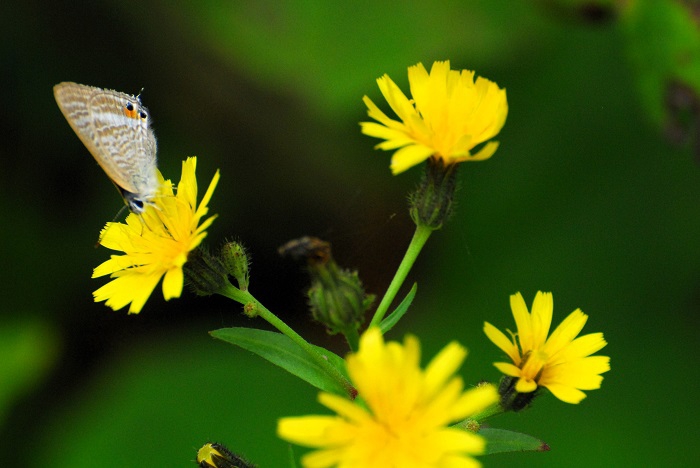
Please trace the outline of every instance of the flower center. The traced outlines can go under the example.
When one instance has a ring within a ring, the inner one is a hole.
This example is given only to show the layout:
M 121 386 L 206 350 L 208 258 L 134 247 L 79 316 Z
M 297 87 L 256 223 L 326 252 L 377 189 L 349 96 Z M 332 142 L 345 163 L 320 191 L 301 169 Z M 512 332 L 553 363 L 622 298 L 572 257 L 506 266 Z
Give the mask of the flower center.
M 530 350 L 524 357 L 519 367 L 521 368 L 523 376 L 528 379 L 537 380 L 548 359 L 548 354 L 541 350 Z

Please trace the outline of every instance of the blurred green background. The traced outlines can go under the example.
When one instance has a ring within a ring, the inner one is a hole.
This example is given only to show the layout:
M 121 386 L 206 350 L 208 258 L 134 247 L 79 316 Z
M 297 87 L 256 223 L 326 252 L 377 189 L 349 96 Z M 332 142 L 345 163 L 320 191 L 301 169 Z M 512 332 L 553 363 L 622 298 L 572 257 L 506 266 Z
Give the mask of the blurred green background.
M 291 238 L 314 234 L 332 242 L 338 263 L 358 269 L 369 291 L 380 294 L 386 288 L 413 232 L 404 199 L 420 177 L 417 168 L 394 178 L 388 170 L 390 154 L 372 149 L 378 141 L 360 134 L 358 122 L 366 119 L 363 94 L 387 109 L 374 80 L 386 72 L 405 90 L 408 65 L 450 59 L 454 68 L 472 69 L 507 89 L 510 111 L 496 155 L 488 162 L 462 165 L 457 216 L 432 238 L 409 279 L 420 284 L 413 308 L 389 338 L 400 339 L 407 331 L 419 335 L 427 359 L 453 339 L 471 349 L 462 373 L 467 382 L 499 378 L 491 363 L 502 356 L 481 332 L 484 321 L 513 329 L 508 297 L 519 290 L 530 304 L 537 290 L 554 292 L 556 324 L 578 306 L 591 317 L 583 332 L 604 332 L 612 362 L 602 387 L 578 405 L 567 405 L 545 395 L 529 411 L 493 419 L 492 426 L 535 434 L 551 446 L 551 452 L 499 455 L 481 459 L 486 466 L 685 466 L 697 461 L 698 316 L 700 300 L 700 168 L 698 161 L 700 42 L 694 1 L 669 1 L 586 2 L 493 0 L 424 2 L 220 1 L 175 2 L 123 0 L 119 2 L 7 0 L 0 7 L 0 128 L 1 304 L 0 327 L 0 466 L 103 467 L 192 467 L 197 448 L 208 441 L 218 441 L 264 466 L 285 466 L 288 447 L 274 436 L 277 417 L 323 412 L 314 389 L 251 354 L 209 338 L 207 331 L 228 326 L 269 327 L 241 315 L 239 306 L 219 297 L 197 298 L 190 293 L 166 303 L 158 289 L 139 316 L 93 304 L 91 293 L 105 281 L 89 279 L 93 268 L 109 256 L 107 249 L 93 247 L 100 228 L 122 207 L 118 195 L 61 115 L 51 92 L 56 82 L 71 81 L 142 95 L 154 118 L 162 172 L 177 180 L 183 158 L 197 154 L 199 182 L 206 185 L 218 167 L 223 175 L 210 207 L 219 217 L 209 232 L 208 245 L 215 248 L 226 238 L 240 238 L 253 252 L 252 293 L 312 341 L 344 354 L 343 342 L 309 321 L 302 291 L 307 281 L 299 265 L 278 257 L 275 249 Z

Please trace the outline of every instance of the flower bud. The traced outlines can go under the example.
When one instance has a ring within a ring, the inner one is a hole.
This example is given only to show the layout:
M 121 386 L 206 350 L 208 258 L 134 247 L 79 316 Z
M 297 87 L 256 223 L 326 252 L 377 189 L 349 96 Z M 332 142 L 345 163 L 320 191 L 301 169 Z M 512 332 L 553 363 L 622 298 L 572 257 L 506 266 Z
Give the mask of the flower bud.
M 307 293 L 309 300 L 309 306 L 314 319 L 325 325 L 329 333 L 334 334 L 339 332 L 345 334 L 351 330 L 355 332 L 362 323 L 364 314 L 374 300 L 374 296 L 366 294 L 357 273 L 341 269 L 332 258 L 330 244 L 317 238 L 306 236 L 287 243 L 279 249 L 280 254 L 292 257 L 296 259 L 305 258 L 312 283 Z
M 357 330 L 362 323 L 364 314 L 371 304 L 375 297 L 366 295 L 362 284 L 356 272 L 340 269 L 332 258 L 327 264 L 309 269 L 312 277 L 312 285 L 308 291 L 309 305 L 314 319 L 325 325 L 329 333 L 334 334 L 339 332 L 344 333 L 349 330 Z
M 221 260 L 227 272 L 236 279 L 240 290 L 246 291 L 249 284 L 249 270 L 250 264 L 249 257 L 245 248 L 241 243 L 233 241 L 229 241 L 222 246 L 221 253 Z
M 443 224 L 453 212 L 454 196 L 457 187 L 456 176 L 458 164 L 453 163 L 446 165 L 442 159 L 433 158 L 429 159 L 425 167 L 423 175 L 419 185 L 413 193 L 409 195 L 410 215 L 417 226 L 426 226 L 436 230 L 441 228 Z
M 222 445 L 217 443 L 208 443 L 198 450 L 197 457 L 197 463 L 200 468 L 254 468 L 255 465 L 235 454 Z
M 212 256 L 204 247 L 200 247 L 189 254 L 188 261 L 183 268 L 187 282 L 191 290 L 196 294 L 201 296 L 205 296 L 214 294 L 221 290 L 225 285 L 229 284 L 225 267 L 219 259 Z
M 296 260 L 305 259 L 310 264 L 314 264 L 325 263 L 329 261 L 331 257 L 331 248 L 330 243 L 315 237 L 305 236 L 298 239 L 294 239 L 286 243 L 282 246 L 278 248 L 278 253 L 282 256 L 288 256 Z
M 539 394 L 539 388 L 533 392 L 525 393 L 519 393 L 514 389 L 519 378 L 510 376 L 503 376 L 499 384 L 498 390 L 500 397 L 500 404 L 504 411 L 509 411 L 518 412 L 524 409 L 526 409 Z

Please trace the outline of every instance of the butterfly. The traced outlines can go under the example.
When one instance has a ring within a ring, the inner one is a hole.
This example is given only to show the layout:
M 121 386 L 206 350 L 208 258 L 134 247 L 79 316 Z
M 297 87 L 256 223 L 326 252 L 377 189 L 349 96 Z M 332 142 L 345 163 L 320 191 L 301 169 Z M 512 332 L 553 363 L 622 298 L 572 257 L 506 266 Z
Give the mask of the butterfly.
M 80 139 L 120 192 L 127 206 L 133 213 L 140 214 L 144 212 L 147 204 L 152 204 L 159 187 L 159 181 L 157 176 L 156 153 L 157 145 L 148 111 L 141 103 L 139 97 L 115 91 L 69 82 L 64 82 L 54 86 L 54 96 L 63 115 Z

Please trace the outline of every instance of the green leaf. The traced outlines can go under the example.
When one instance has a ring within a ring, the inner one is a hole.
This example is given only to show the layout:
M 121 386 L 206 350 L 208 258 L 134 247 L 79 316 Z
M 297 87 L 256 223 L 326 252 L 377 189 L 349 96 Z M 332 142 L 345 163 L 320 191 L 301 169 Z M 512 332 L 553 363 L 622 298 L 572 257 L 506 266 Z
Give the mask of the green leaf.
M 289 338 L 280 333 L 248 328 L 226 328 L 209 332 L 213 337 L 241 347 L 258 355 L 298 377 L 323 391 L 341 395 L 346 393 L 340 384 L 332 378 L 300 347 Z M 320 347 L 314 348 L 345 376 L 345 361 L 333 353 Z
M 532 451 L 541 452 L 550 450 L 549 446 L 541 440 L 529 435 L 507 430 L 488 428 L 481 428 L 477 434 L 485 438 L 487 442 L 485 455 L 498 453 Z
M 401 319 L 401 317 L 405 314 L 412 302 L 415 296 L 417 289 L 417 283 L 414 283 L 410 291 L 396 309 L 380 323 L 380 328 L 383 335 L 394 327 L 393 326 Z
M 294 448 L 290 443 L 289 446 L 289 452 L 288 450 L 290 465 L 289 463 L 290 468 L 297 468 L 296 459 L 294 452 Z
M 345 378 L 349 380 L 345 360 L 341 357 L 330 351 L 322 347 L 311 344 L 312 347 L 335 367 Z M 344 395 L 347 393 L 343 390 L 342 394 Z

